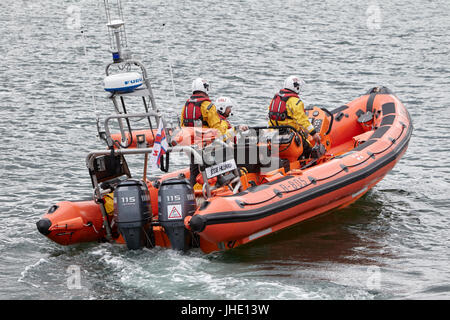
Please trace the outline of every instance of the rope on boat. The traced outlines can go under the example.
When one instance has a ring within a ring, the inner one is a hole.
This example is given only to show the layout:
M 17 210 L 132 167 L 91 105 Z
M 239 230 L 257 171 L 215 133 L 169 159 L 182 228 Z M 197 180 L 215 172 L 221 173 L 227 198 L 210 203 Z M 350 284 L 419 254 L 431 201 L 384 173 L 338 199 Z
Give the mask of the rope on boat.
M 83 225 L 87 227 L 92 227 L 97 234 L 99 233 L 96 229 L 93 223 L 91 222 L 89 222 L 86 224 Z

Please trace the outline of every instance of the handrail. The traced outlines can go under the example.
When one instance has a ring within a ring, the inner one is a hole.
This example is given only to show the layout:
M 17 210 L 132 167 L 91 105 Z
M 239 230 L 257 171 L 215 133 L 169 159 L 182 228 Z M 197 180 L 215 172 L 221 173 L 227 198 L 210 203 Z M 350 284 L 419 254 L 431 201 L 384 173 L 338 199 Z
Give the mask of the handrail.
M 108 146 L 110 146 L 114 145 L 114 141 L 111 137 L 111 133 L 109 127 L 109 121 L 112 119 L 118 119 L 139 118 L 143 118 L 153 116 L 157 118 L 161 116 L 156 112 L 151 110 L 147 113 L 129 114 L 119 114 L 111 115 L 105 118 L 104 123 L 104 127 Z M 122 134 L 123 135 L 122 139 L 124 139 L 124 135 Z
M 150 100 L 151 108 L 156 112 L 157 108 L 155 99 L 149 77 L 146 69 L 144 65 L 140 61 L 132 59 L 128 59 L 121 62 L 114 62 L 107 64 L 105 70 L 106 76 L 110 75 L 109 68 L 115 65 L 134 65 L 140 68 L 141 70 L 144 85 L 146 85 L 142 88 L 148 91 L 148 96 Z M 154 115 L 158 124 L 161 118 L 165 128 L 167 126 L 165 119 L 158 113 L 156 113 Z M 115 106 L 117 113 L 118 110 L 116 98 L 116 94 L 112 94 L 110 98 L 112 99 Z M 121 118 L 118 118 L 121 133 L 124 135 L 124 132 L 121 121 Z M 117 94 L 117 96 L 124 96 L 121 94 Z
M 129 64 L 133 64 L 136 66 L 140 67 L 143 73 L 142 76 L 143 74 L 144 79 L 148 78 L 147 76 L 147 72 L 145 67 L 140 61 L 131 59 L 130 59 L 117 63 L 118 62 L 114 62 L 108 63 L 105 69 L 106 76 L 109 76 L 109 69 L 111 66 L 120 64 L 123 65 Z
M 193 156 L 197 163 L 202 163 L 202 156 L 198 150 L 189 146 L 175 146 L 167 148 L 167 152 L 185 152 Z M 94 160 L 97 156 L 106 155 L 111 155 L 111 150 L 104 149 L 106 150 L 101 150 L 91 151 L 86 157 L 86 166 L 90 169 L 94 169 Z M 137 148 L 135 149 L 120 149 L 114 150 L 115 154 L 127 155 L 136 154 L 148 154 L 153 152 L 153 148 Z

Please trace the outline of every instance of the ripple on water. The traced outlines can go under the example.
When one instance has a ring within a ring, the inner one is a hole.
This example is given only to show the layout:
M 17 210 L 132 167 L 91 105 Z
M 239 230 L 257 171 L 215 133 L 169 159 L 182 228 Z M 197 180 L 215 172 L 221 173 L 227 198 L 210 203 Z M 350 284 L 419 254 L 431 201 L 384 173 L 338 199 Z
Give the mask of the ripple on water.
M 104 15 L 101 3 L 85 0 L 81 5 L 83 25 L 87 28 L 87 58 L 77 31 L 69 28 L 64 18 L 72 1 L 42 1 L 38 2 L 8 1 L 9 10 L 0 13 L 5 29 L 0 46 L 2 57 L 0 79 L 7 83 L 0 95 L 3 115 L 0 120 L 3 155 L 0 159 L 0 277 L 2 298 L 37 299 L 343 299 L 449 298 L 448 245 L 450 164 L 447 144 L 449 127 L 448 56 L 450 46 L 449 21 L 445 13 L 446 0 L 422 3 L 419 11 L 414 3 L 383 2 L 380 6 L 382 21 L 380 29 L 368 29 L 366 11 L 369 5 L 361 0 L 352 4 L 288 1 L 280 4 L 285 17 L 279 20 L 273 12 L 280 12 L 280 5 L 266 0 L 256 1 L 211 2 L 208 6 L 193 6 L 190 0 L 174 5 L 146 0 L 124 4 L 124 18 L 136 28 L 128 30 L 128 45 L 149 69 L 157 104 L 170 119 L 175 121 L 190 89 L 192 77 L 203 76 L 211 81 L 212 98 L 227 94 L 237 102 L 232 124 L 266 124 L 267 105 L 287 74 L 299 73 L 307 82 L 302 98 L 306 105 L 320 105 L 332 109 L 353 100 L 375 85 L 388 85 L 410 111 L 415 127 L 408 151 L 394 169 L 371 191 L 351 206 L 228 252 L 205 255 L 196 250 L 185 255 L 159 248 L 131 253 L 119 245 L 95 244 L 60 247 L 37 233 L 35 223 L 48 207 L 59 200 L 91 198 L 91 184 L 84 162 L 88 151 L 104 147 L 96 137 L 94 115 L 113 111 L 101 88 L 105 64 L 111 58 L 103 24 Z M 174 171 L 186 165 L 186 157 L 172 157 Z M 173 69 L 176 98 L 173 94 L 168 65 L 170 59 Z M 79 271 L 80 287 L 73 288 L 70 276 Z

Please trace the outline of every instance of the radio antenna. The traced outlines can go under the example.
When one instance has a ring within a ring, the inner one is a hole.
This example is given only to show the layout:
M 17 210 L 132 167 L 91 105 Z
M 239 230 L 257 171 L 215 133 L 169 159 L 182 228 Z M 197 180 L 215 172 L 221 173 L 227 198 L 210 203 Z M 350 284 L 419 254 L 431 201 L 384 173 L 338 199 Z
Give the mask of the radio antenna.
M 80 29 L 81 36 L 84 53 L 85 58 L 86 60 L 85 64 L 86 64 L 87 71 L 89 79 L 89 83 L 92 83 L 92 74 L 90 70 L 89 61 L 87 54 L 86 35 L 86 31 L 83 25 L 82 25 Z M 92 102 L 93 108 L 94 106 L 94 112 L 97 119 L 98 117 L 95 96 L 92 86 L 90 90 L 91 92 Z
M 122 7 L 121 0 L 111 1 L 112 3 L 108 0 L 104 0 L 105 10 L 107 22 L 108 32 L 110 44 L 110 49 L 113 57 L 113 61 L 117 63 L 121 62 L 130 58 L 130 54 L 128 50 L 127 39 L 124 20 Z
M 172 66 L 170 53 L 169 48 L 167 41 L 166 31 L 165 26 L 167 24 L 163 23 L 162 25 L 163 29 L 163 34 L 164 42 L 166 49 L 169 71 L 172 85 L 173 101 L 173 102 L 176 106 L 177 102 L 177 99 L 175 86 L 174 82 L 173 71 Z M 174 117 L 170 117 L 168 118 L 172 119 L 171 122 L 173 122 Z M 179 123 L 179 121 L 176 122 Z
M 174 81 L 172 66 L 169 48 L 167 42 L 167 38 L 165 28 L 165 23 L 162 24 L 163 28 L 163 36 L 167 54 L 169 70 L 172 84 L 173 96 L 176 102 L 177 96 L 176 98 L 176 93 Z

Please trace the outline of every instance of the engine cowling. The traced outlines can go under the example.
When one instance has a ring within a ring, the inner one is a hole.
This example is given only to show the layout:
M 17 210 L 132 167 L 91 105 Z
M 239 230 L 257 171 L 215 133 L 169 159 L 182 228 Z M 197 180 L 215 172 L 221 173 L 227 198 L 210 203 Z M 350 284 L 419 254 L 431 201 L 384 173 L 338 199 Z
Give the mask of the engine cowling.
M 154 241 L 152 241 L 153 237 L 152 229 L 150 224 L 151 220 L 151 206 L 150 197 L 147 185 L 142 181 L 133 179 L 129 179 L 120 183 L 116 188 L 114 192 L 114 217 L 120 233 L 126 242 L 128 249 L 133 250 L 140 249 L 145 246 L 153 246 Z
M 194 191 L 188 180 L 183 178 L 173 178 L 162 181 L 158 196 L 158 220 L 163 227 L 171 243 L 172 249 L 185 251 L 190 248 L 192 241 L 192 233 L 184 227 L 184 218 L 187 216 L 193 215 L 196 209 L 196 205 Z

